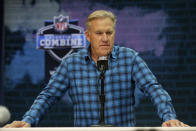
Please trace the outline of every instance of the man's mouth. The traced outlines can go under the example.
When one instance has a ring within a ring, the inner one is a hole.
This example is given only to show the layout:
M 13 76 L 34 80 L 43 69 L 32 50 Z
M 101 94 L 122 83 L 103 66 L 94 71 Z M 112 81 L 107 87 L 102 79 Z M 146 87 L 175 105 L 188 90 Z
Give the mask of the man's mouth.
M 99 46 L 107 47 L 110 45 L 108 44 L 103 44 L 105 45 L 101 45 Z

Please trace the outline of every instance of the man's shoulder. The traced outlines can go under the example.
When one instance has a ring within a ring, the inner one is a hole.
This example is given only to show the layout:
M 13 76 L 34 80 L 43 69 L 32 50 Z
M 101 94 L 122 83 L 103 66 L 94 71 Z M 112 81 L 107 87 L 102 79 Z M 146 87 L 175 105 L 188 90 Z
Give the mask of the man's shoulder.
M 114 46 L 114 50 L 118 55 L 119 56 L 131 56 L 132 57 L 138 55 L 138 54 L 139 53 L 134 50 L 130 48 L 121 46 Z
M 81 49 L 76 52 L 75 52 L 71 54 L 62 60 L 65 62 L 67 62 L 70 63 L 68 62 L 78 61 L 78 62 L 83 60 L 84 58 L 87 54 L 87 50 L 84 48 L 85 49 Z
M 88 53 L 87 49 L 85 48 L 81 49 L 78 50 L 78 51 L 71 54 L 70 57 L 71 58 L 80 58 L 86 56 Z

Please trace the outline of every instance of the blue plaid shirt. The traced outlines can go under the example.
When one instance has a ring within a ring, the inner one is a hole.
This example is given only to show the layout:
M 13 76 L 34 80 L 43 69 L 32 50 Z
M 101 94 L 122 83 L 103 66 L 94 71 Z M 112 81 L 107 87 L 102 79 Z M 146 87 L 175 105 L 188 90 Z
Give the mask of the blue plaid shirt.
M 171 103 L 171 99 L 168 94 L 157 81 L 155 77 L 149 69 L 145 63 L 138 55 L 134 50 L 124 47 L 114 46 L 109 58 L 109 69 L 105 73 L 105 86 L 104 84 L 106 98 L 105 99 L 105 124 L 109 124 L 115 126 L 135 126 L 134 105 L 135 98 L 134 93 L 135 88 L 139 89 L 146 95 L 150 97 L 154 105 L 156 106 L 158 114 L 162 121 L 166 121 L 172 119 L 176 119 L 176 115 L 173 107 Z M 100 81 L 98 81 L 100 73 L 95 62 L 92 59 L 90 55 L 90 47 L 80 50 L 80 51 L 72 54 L 69 58 L 64 59 L 56 71 L 52 76 L 48 84 L 38 96 L 29 110 L 25 114 L 22 121 L 29 122 L 32 126 L 36 126 L 39 122 L 40 118 L 45 114 L 51 105 L 52 105 L 64 95 L 67 90 L 69 94 L 73 103 L 74 115 L 74 126 L 89 126 L 99 124 L 100 116 L 100 108 L 101 106 L 98 94 L 98 91 L 100 94 Z

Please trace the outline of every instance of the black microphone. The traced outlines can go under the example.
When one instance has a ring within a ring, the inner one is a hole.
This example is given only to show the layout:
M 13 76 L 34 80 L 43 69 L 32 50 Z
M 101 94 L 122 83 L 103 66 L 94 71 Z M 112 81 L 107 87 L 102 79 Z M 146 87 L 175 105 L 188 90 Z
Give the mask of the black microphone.
M 98 70 L 102 72 L 103 71 L 109 70 L 108 69 L 108 56 L 100 56 L 102 57 L 98 57 L 97 66 L 98 66 Z
M 103 126 L 107 127 L 109 126 L 109 127 L 112 125 L 105 125 L 105 117 L 104 119 L 105 115 L 104 115 L 105 99 L 104 84 L 104 77 L 105 77 L 104 75 L 106 71 L 107 69 L 108 71 L 108 56 L 100 56 L 102 57 L 98 57 L 97 65 L 99 72 L 100 70 L 100 75 L 99 79 L 101 80 L 101 93 L 100 95 L 98 90 L 98 94 L 100 101 L 101 106 L 100 117 L 99 125 L 92 125 L 95 127 L 105 127 Z

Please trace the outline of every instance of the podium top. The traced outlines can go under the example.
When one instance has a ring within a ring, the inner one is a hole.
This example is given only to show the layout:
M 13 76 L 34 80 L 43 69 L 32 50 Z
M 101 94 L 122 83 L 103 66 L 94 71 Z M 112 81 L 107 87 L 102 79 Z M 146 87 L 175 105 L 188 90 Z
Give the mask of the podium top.
M 59 127 L 61 128 L 57 127 L 42 127 L 40 128 L 34 127 L 32 128 L 0 128 L 0 131 L 101 131 L 99 130 L 104 131 L 196 131 L 196 127 Z

